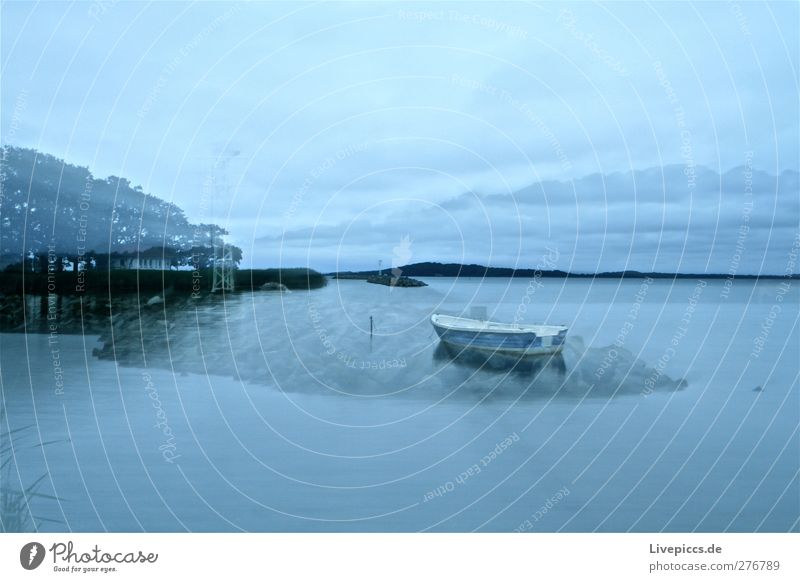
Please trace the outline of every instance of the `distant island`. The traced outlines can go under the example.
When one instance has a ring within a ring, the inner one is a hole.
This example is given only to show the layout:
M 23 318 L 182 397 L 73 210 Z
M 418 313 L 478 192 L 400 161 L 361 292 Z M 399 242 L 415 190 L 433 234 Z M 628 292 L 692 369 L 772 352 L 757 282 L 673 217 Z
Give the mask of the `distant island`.
M 525 269 L 518 269 L 503 267 L 492 267 L 474 264 L 443 263 L 433 262 L 420 262 L 392 269 L 401 272 L 403 277 L 486 277 L 509 278 L 519 277 L 526 278 L 605 278 L 609 279 L 632 278 L 677 279 L 725 279 L 729 278 L 744 279 L 800 279 L 800 274 L 782 275 L 716 274 L 703 273 L 699 274 L 651 272 L 643 272 L 630 270 L 595 273 L 576 273 L 559 270 Z M 376 270 L 366 271 L 342 271 L 326 274 L 333 279 L 365 279 L 383 274 Z

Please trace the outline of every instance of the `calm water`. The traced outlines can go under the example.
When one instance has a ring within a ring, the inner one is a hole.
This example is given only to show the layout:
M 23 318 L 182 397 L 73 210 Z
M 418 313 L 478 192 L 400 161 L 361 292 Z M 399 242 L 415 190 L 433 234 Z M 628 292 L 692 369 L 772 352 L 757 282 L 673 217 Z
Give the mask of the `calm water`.
M 42 492 L 57 496 L 59 501 L 39 500 L 33 512 L 57 521 L 43 523 L 42 530 L 191 531 L 474 531 L 712 531 L 799 530 L 800 396 L 798 389 L 798 291 L 779 287 L 781 281 L 739 282 L 727 293 L 723 281 L 698 282 L 543 280 L 541 288 L 526 281 L 436 279 L 422 289 L 394 289 L 346 280 L 312 292 L 245 294 L 176 314 L 153 309 L 141 329 L 136 325 L 114 337 L 118 362 L 93 357 L 92 349 L 103 347 L 96 336 L 0 335 L 2 392 L 11 428 L 34 424 L 17 442 L 11 482 L 29 483 L 47 472 Z M 569 324 L 571 336 L 563 357 L 521 362 L 486 360 L 442 350 L 428 320 L 432 311 L 459 313 L 471 306 L 485 306 L 493 319 Z M 63 370 L 63 394 L 54 373 L 53 349 Z M 40 448 L 29 446 L 39 441 L 57 441 Z

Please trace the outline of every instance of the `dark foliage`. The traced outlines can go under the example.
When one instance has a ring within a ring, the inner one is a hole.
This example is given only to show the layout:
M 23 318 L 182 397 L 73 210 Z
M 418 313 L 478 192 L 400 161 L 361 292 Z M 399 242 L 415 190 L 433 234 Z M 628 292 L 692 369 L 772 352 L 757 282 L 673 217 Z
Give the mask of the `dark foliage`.
M 177 262 L 190 260 L 193 249 L 209 249 L 228 232 L 214 224 L 193 224 L 188 221 L 183 210 L 176 205 L 144 192 L 140 186 L 132 186 L 127 179 L 113 176 L 103 179 L 96 179 L 87 168 L 69 164 L 55 157 L 31 149 L 3 146 L 0 170 L 0 257 L 18 256 L 21 262 L 30 253 L 41 255 L 52 249 L 61 256 L 89 256 L 114 252 L 138 252 L 169 247 L 177 251 Z M 241 248 L 230 246 L 237 264 L 241 258 Z M 204 251 L 206 263 L 199 266 L 208 266 L 208 251 Z

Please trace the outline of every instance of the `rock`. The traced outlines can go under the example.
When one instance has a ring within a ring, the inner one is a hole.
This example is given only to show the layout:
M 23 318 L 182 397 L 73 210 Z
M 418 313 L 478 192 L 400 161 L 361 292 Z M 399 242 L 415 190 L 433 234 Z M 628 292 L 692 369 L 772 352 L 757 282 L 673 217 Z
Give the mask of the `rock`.
M 260 288 L 262 290 L 269 291 L 291 292 L 286 285 L 280 283 L 272 282 L 268 282 L 263 284 Z
M 367 278 L 366 281 L 369 283 L 384 285 L 392 287 L 423 287 L 428 285 L 422 281 L 403 276 L 399 277 L 395 277 L 387 275 L 375 275 Z

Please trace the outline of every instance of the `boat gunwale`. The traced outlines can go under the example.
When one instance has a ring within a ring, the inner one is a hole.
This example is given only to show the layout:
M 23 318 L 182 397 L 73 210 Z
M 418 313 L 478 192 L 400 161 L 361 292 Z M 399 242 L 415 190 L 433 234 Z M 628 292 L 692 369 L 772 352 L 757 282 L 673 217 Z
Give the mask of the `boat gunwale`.
M 514 324 L 480 320 L 442 314 L 433 314 L 430 319 L 433 326 L 447 330 L 496 334 L 534 334 L 540 337 L 547 337 L 556 336 L 563 332 L 568 331 L 568 326 L 558 325 Z M 441 317 L 449 318 L 455 320 L 478 323 L 482 326 L 463 326 L 447 324 L 437 320 Z M 498 326 L 496 329 L 489 329 L 491 325 Z M 516 329 L 510 326 L 517 326 Z

